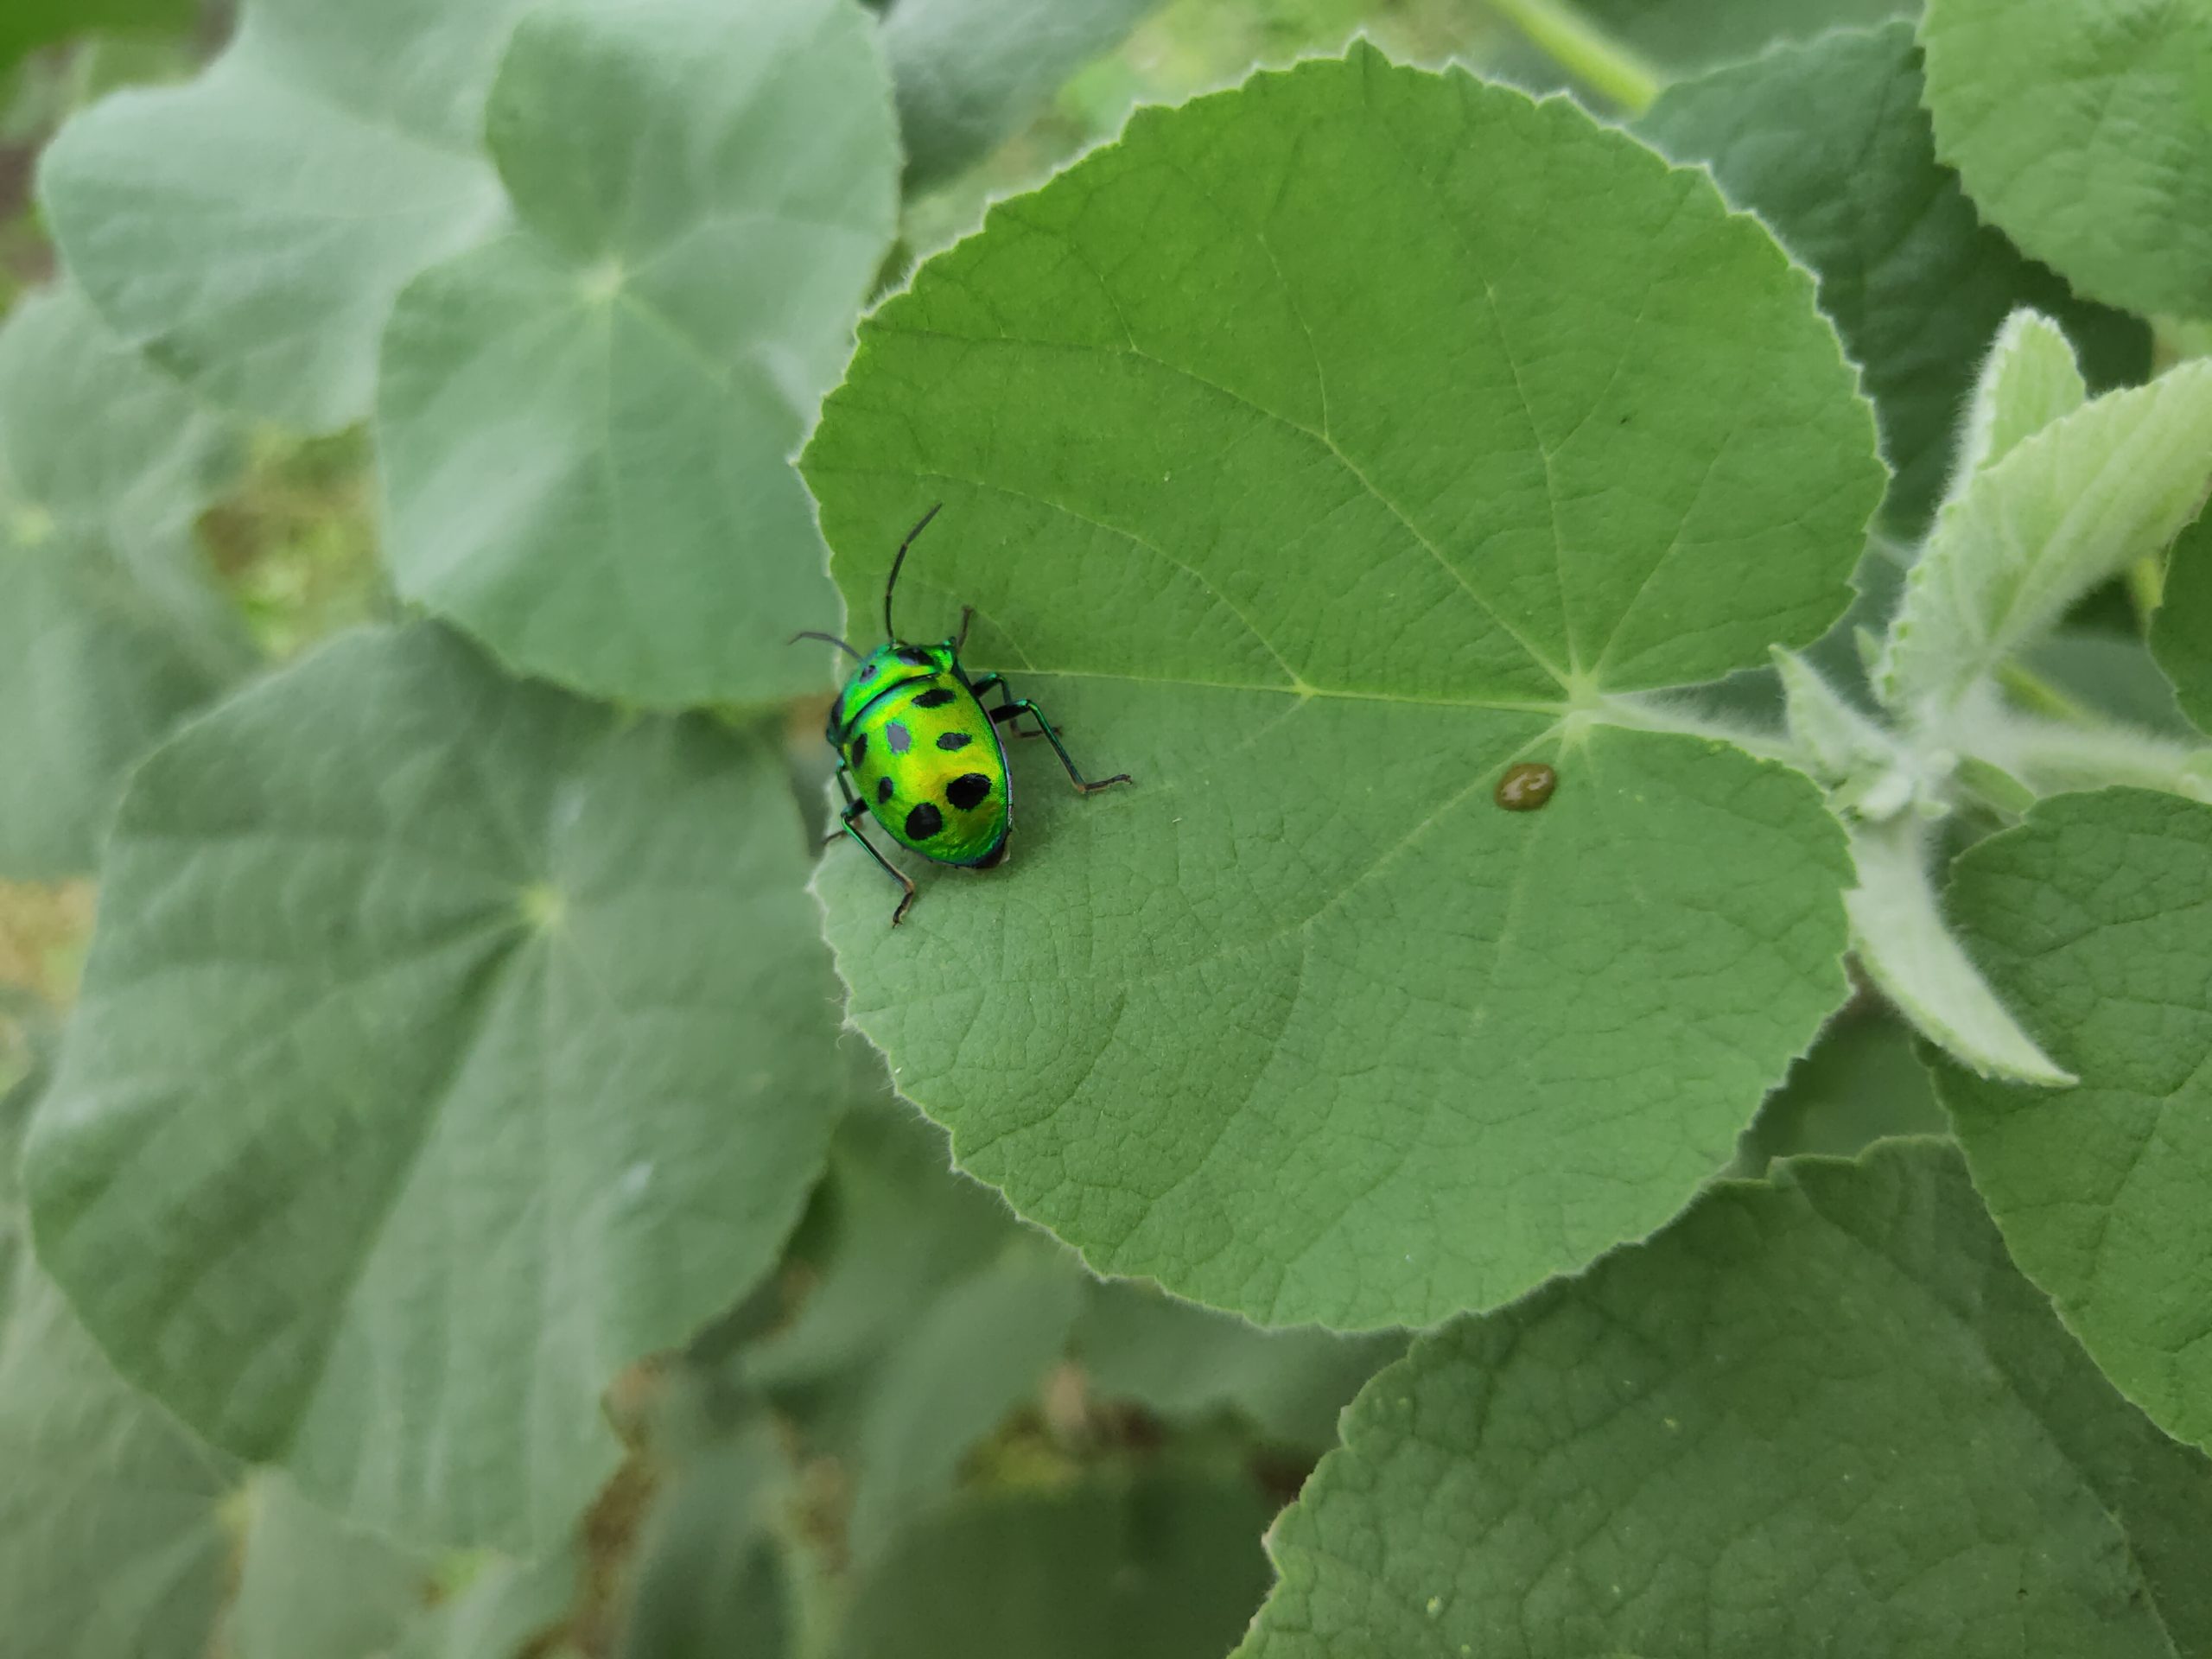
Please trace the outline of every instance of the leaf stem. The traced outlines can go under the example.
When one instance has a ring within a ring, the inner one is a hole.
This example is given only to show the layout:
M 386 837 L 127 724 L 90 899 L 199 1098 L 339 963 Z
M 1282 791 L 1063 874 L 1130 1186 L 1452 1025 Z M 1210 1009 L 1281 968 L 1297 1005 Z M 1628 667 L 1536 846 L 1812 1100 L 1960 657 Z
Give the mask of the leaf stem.
M 2104 718 L 2015 659 L 2000 664 L 1996 677 L 2003 690 L 2024 709 L 2074 725 L 2094 727 L 2104 725 Z
M 1489 0 L 1492 10 L 1516 26 L 1528 39 L 1563 69 L 1631 116 L 1642 114 L 1655 101 L 1664 83 L 1657 70 L 1633 49 L 1583 16 L 1566 0 Z

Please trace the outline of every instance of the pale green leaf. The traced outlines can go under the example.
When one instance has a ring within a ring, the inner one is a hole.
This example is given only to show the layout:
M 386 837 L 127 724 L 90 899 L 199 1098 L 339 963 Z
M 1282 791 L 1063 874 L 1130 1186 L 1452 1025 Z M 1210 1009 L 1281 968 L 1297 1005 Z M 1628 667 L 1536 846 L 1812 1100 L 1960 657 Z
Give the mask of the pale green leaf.
M 105 331 L 76 291 L 63 286 L 24 298 L 0 329 L 0 760 L 10 783 L 0 793 L 0 874 L 22 880 L 87 873 L 128 768 L 176 721 L 247 669 L 251 653 L 238 620 L 208 580 L 192 538 L 191 521 L 236 475 L 237 446 L 231 427 Z
M 1890 707 L 1940 725 L 1976 685 L 2016 653 L 2048 633 L 2074 601 L 2138 559 L 2159 555 L 2195 516 L 2212 480 L 2212 363 L 2192 361 L 2140 389 L 2108 393 L 2018 443 L 2005 457 L 1973 474 L 1940 514 L 1891 626 L 1876 683 Z
M 857 1025 L 889 1052 L 898 1087 L 952 1128 L 960 1162 L 1111 1271 L 1273 1323 L 1415 1324 L 1510 1297 L 1663 1221 L 1720 1164 L 1752 1108 L 1842 996 L 1841 839 L 1806 779 L 1713 741 L 1586 722 L 1599 695 L 1709 677 L 1818 634 L 1840 612 L 1881 481 L 1870 418 L 1801 271 L 1711 188 L 1563 102 L 1394 67 L 1362 48 L 1169 111 L 1141 111 L 1123 139 L 992 216 L 876 314 L 804 459 L 849 607 L 867 615 L 898 539 L 932 500 L 947 503 L 901 588 L 904 626 L 936 638 L 977 607 L 971 658 L 1039 700 L 1093 772 L 1132 771 L 1135 785 L 1077 801 L 1039 745 L 1018 745 L 1013 863 L 980 878 L 934 871 L 903 927 L 887 928 L 894 892 L 855 847 L 833 850 L 817 880 Z M 1557 795 L 1530 814 L 1493 804 L 1502 768 L 1527 757 L 1557 767 Z
M 116 1376 L 53 1283 L 34 1265 L 12 1188 L 16 1132 L 40 1086 L 35 1075 L 0 1096 L 0 1609 L 4 1609 L 4 1649 L 42 1659 L 202 1659 L 223 1605 L 234 1540 L 225 1513 L 240 1476 L 230 1460 L 204 1446 Z
M 1192 1420 L 1226 1409 L 1238 1413 L 1268 1441 L 1300 1451 L 1318 1452 L 1335 1444 L 1338 1414 L 1370 1376 L 1403 1351 L 1403 1335 L 1344 1336 L 1315 1327 L 1270 1330 L 1173 1298 L 1135 1281 L 1106 1281 L 1096 1285 L 1073 1331 L 1072 1344 L 1093 1395 L 1105 1400 L 1131 1400 L 1170 1420 Z
M 1163 1473 L 1131 1478 L 1101 1476 L 1056 1492 L 982 1494 L 966 1498 L 932 1524 L 907 1534 L 899 1549 L 863 1578 L 834 1653 L 849 1659 L 1217 1659 L 1236 1638 L 1265 1591 L 1268 1568 L 1258 1541 L 1272 1509 L 1255 1484 Z
M 894 73 L 909 189 L 926 189 L 979 159 L 1038 109 L 1076 69 L 1115 48 L 1160 0 L 1064 0 L 1042 7 L 1029 0 L 896 0 L 882 25 L 883 43 Z
M 1953 1149 L 1929 1140 L 1881 1142 L 1856 1164 L 1811 1159 L 1777 1166 L 1777 1184 L 1723 1183 L 1667 1232 L 1497 1314 L 1448 1325 L 1374 1380 L 1346 1415 L 1346 1446 L 1327 1457 L 1269 1538 L 1281 1579 L 1243 1649 L 1246 1659 L 1627 1655 L 1765 1659 L 1782 1654 L 1944 1655 L 1955 1659 L 2175 1659 L 2212 1645 L 2212 1594 L 2201 1566 L 2212 1541 L 2212 1464 L 2164 1437 L 2113 1391 L 2010 1262 Z
M 2050 263 L 2086 294 L 2143 314 L 2212 315 L 2212 12 L 2189 0 L 1929 0 L 1920 33 L 1928 54 L 1928 99 L 1941 155 L 1959 169 L 1979 208 L 2030 253 Z
M 1900 747 L 1871 717 L 1859 710 L 1799 654 L 1777 649 L 1773 657 L 1781 680 L 1788 731 L 1807 772 L 1831 789 L 1893 768 L 1903 760 Z
M 301 429 L 346 426 L 368 412 L 378 339 L 397 292 L 418 270 L 480 238 L 505 212 L 497 184 L 478 147 L 483 95 L 499 46 L 526 0 L 396 0 L 367 9 L 343 0 L 249 0 L 237 41 L 203 75 L 187 86 L 118 92 L 69 124 L 46 154 L 41 195 L 68 268 L 110 324 L 214 397 Z
M 870 1398 L 861 1428 L 854 1471 L 855 1495 L 846 1533 L 855 1559 L 874 1558 L 899 1533 L 952 1491 L 962 1459 L 1016 1406 L 1039 1395 L 1046 1373 L 1060 1360 L 1084 1290 L 1080 1266 L 1060 1247 L 1033 1236 L 1018 1240 L 1000 1259 L 949 1289 L 879 1365 L 870 1380 Z
M 245 1530 L 243 1566 L 226 1629 L 227 1659 L 380 1659 L 425 1609 L 433 1589 L 433 1562 L 383 1538 L 357 1530 L 299 1496 L 289 1479 L 264 1473 L 250 1487 L 251 1518 Z
M 620 1639 L 614 1649 L 617 1659 L 778 1659 L 793 1649 L 794 1597 L 776 1524 L 778 1507 L 791 1503 L 790 1471 L 774 1427 L 764 1418 L 735 1436 L 706 1447 L 677 1470 L 658 1496 L 638 1543 Z
M 809 1267 L 810 1289 L 790 1322 L 744 1351 L 741 1366 L 747 1381 L 789 1401 L 818 1389 L 836 1389 L 872 1373 L 882 1357 L 926 1316 L 940 1293 L 996 1258 L 1021 1231 L 999 1196 L 952 1170 L 944 1135 L 896 1099 L 857 1109 L 841 1123 L 830 1149 L 826 1188 L 830 1241 Z
M 1967 407 L 1951 493 L 1956 494 L 1974 474 L 2007 455 L 2022 441 L 2083 407 L 2089 391 L 2071 343 L 2056 323 L 2031 308 L 2014 310 L 1999 333 L 1976 383 Z
M 898 156 L 887 80 L 868 24 L 849 0 L 653 0 L 613 9 L 572 1 L 537 10 L 517 31 L 490 98 L 489 141 L 522 223 L 415 280 L 399 298 L 384 346 L 377 411 L 389 553 L 400 593 L 471 631 L 510 664 L 591 692 L 654 707 L 774 700 L 821 687 L 829 649 L 790 636 L 836 620 L 810 503 L 788 461 L 849 350 L 853 319 L 893 232 Z
M 2201 515 L 2177 541 L 2171 553 L 2160 606 L 2152 620 L 2149 642 L 2157 661 L 2175 688 L 2182 709 L 2201 731 L 2212 734 L 2212 514 Z
M 2212 1168 L 2212 810 L 2149 792 L 2119 790 L 2043 802 L 2021 827 L 1980 842 L 1957 861 L 1948 894 L 1970 949 L 2003 994 L 2082 1084 L 2058 1096 L 2002 1087 L 1942 1067 L 1938 1084 L 1979 1186 L 2023 1271 L 2044 1289 L 2113 1382 L 2171 1433 L 2202 1445 L 2212 1442 L 2212 1215 L 2205 1204 Z
M 571 1551 L 558 1550 L 530 1563 L 494 1562 L 486 1567 L 465 1591 L 419 1622 L 405 1640 L 392 1649 L 391 1659 L 564 1659 L 568 1649 L 548 1649 L 546 1637 L 562 1624 L 578 1593 L 579 1564 Z
M 1885 823 L 1854 825 L 1850 840 L 1859 883 L 1847 897 L 1853 947 L 1867 974 L 1920 1032 L 1977 1072 L 2044 1087 L 2069 1084 L 2074 1077 L 2038 1047 L 1982 977 L 1948 925 L 1929 873 L 1929 827 L 1915 813 Z
M 1958 411 L 2000 326 L 2018 305 L 2062 308 L 2090 351 L 2100 385 L 2140 378 L 2148 370 L 2148 332 L 2139 321 L 2072 302 L 2063 282 L 1980 223 L 1952 171 L 1938 163 L 1922 99 L 1921 58 L 1906 20 L 1865 32 L 1834 32 L 1671 87 L 1636 128 L 1640 134 L 1677 159 L 1707 162 L 1732 201 L 1758 213 L 1820 279 L 1821 308 L 1837 326 L 1883 420 L 1885 448 L 1896 474 L 1885 514 L 1908 537 L 1923 531 L 1950 474 Z
M 770 1267 L 813 1181 L 846 1084 L 834 1043 L 834 995 L 802 892 L 802 840 L 777 741 L 691 721 L 634 721 L 502 677 L 438 629 L 349 635 L 188 728 L 142 766 L 126 798 L 105 868 L 100 921 L 60 1071 L 26 1157 L 43 1256 L 123 1370 L 223 1446 L 286 1465 L 311 1498 L 410 1541 L 541 1546 L 556 1538 L 617 1458 L 598 1395 L 623 1364 L 682 1339 Z

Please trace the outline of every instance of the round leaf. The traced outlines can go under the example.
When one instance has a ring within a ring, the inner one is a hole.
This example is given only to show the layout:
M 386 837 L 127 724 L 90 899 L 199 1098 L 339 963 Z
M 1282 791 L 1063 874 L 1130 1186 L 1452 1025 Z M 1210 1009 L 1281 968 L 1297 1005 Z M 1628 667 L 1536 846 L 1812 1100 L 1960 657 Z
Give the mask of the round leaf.
M 1859 1165 L 1811 1160 L 1778 1166 L 1778 1185 L 1723 1184 L 1662 1236 L 1496 1315 L 1450 1325 L 1373 1381 L 1346 1415 L 1344 1447 L 1329 1455 L 1270 1535 L 1280 1577 L 1240 1659 L 1307 1659 L 1353 1652 L 1453 1659 L 1499 1648 L 1534 1659 L 1623 1654 L 1756 1659 L 1778 1654 L 1949 1654 L 1966 1659 L 2172 1659 L 2212 1643 L 2212 1605 L 2200 1567 L 2212 1535 L 2212 1465 L 2167 1440 L 2111 1389 L 2012 1265 L 1952 1150 L 1931 1140 L 1882 1142 Z
M 195 1440 L 116 1376 L 56 1287 L 34 1264 L 14 1189 L 16 1135 L 43 1079 L 38 1072 L 0 1096 L 0 1594 L 10 1648 L 43 1659 L 203 1659 L 222 1606 L 233 1546 L 223 1514 L 239 1478 L 234 1464 Z
M 244 671 L 251 654 L 234 613 L 207 579 L 191 537 L 191 521 L 235 473 L 234 433 L 181 388 L 105 333 L 76 291 L 63 287 L 23 299 L 0 330 L 0 872 L 23 880 L 87 873 L 127 771 L 178 719 Z
M 262 1477 L 251 1487 L 251 1514 L 226 1630 L 225 1652 L 232 1659 L 381 1659 L 435 1596 L 434 1563 L 378 1537 L 354 1529 L 301 1497 L 282 1477 Z
M 1900 19 L 1872 31 L 1831 33 L 1670 88 L 1637 126 L 1639 132 L 1672 156 L 1709 163 L 1730 199 L 1757 212 L 1821 280 L 1821 302 L 1858 363 L 1882 418 L 1885 451 L 1896 473 L 1886 514 L 1909 537 L 1923 530 L 1951 472 L 1956 419 L 1993 338 L 2016 306 L 2056 311 L 2089 350 L 2094 385 L 2140 378 L 2149 367 L 2149 333 L 2140 321 L 2073 301 L 2063 282 L 1980 223 L 1952 172 L 1936 162 L 1929 121 L 1921 110 L 1921 60 L 1910 23 Z
M 1940 155 L 1960 172 L 1978 207 L 2029 253 L 2052 264 L 2085 294 L 2144 314 L 2212 315 L 2212 13 L 2197 5 L 2121 0 L 1929 0 L 1920 35 L 1927 51 L 1928 99 Z
M 653 0 L 620 8 L 568 3 L 537 12 L 518 29 L 490 99 L 491 143 L 524 229 L 497 237 L 416 281 L 400 298 L 385 346 L 378 415 L 390 555 L 401 593 L 470 630 L 510 663 L 589 691 L 651 707 L 776 699 L 821 686 L 827 648 L 790 642 L 795 629 L 830 627 L 836 617 L 810 504 L 788 461 L 849 349 L 852 320 L 894 230 L 898 158 L 887 79 L 867 22 L 849 0 Z
M 124 801 L 105 869 L 100 922 L 59 1076 L 26 1154 L 43 1256 L 121 1370 L 222 1446 L 287 1465 L 311 1498 L 400 1536 L 537 1547 L 556 1538 L 616 1458 L 597 1400 L 622 1364 L 683 1338 L 772 1264 L 817 1173 L 842 1086 L 830 985 L 800 884 L 803 842 L 777 743 L 690 721 L 631 722 L 544 689 L 505 682 L 449 637 L 429 628 L 347 637 L 195 724 L 144 763 Z
M 1127 137 L 992 217 L 876 315 L 805 458 L 849 607 L 872 613 L 893 546 L 931 501 L 947 503 L 904 578 L 901 626 L 934 638 L 977 607 L 971 656 L 1039 701 L 1094 772 L 1133 771 L 1136 785 L 1076 801 L 1040 745 L 1016 745 L 1014 862 L 974 883 L 936 871 L 905 926 L 887 929 L 894 892 L 855 847 L 832 852 L 818 880 L 855 1021 L 890 1054 L 899 1089 L 951 1127 L 961 1162 L 1108 1269 L 1274 1323 L 1417 1324 L 1510 1297 L 1662 1222 L 1686 1200 L 1840 995 L 1842 842 L 1807 780 L 1719 744 L 1592 722 L 1605 693 L 1720 675 L 1834 619 L 1882 482 L 1870 418 L 1801 270 L 1711 188 L 1564 103 L 1393 67 L 1364 48 L 1132 122 Z M 1558 791 L 1541 811 L 1503 811 L 1492 794 L 1509 762 L 1553 764 Z
M 2062 1092 L 2002 1086 L 1942 1064 L 1938 1085 L 1980 1189 L 2023 1270 L 2044 1289 L 2113 1381 L 2176 1437 L 2212 1446 L 2212 1351 L 2203 1337 L 2212 1310 L 2212 1224 L 2203 1198 L 2212 1178 L 2212 809 L 2149 791 L 2114 790 L 2041 803 L 2021 827 L 1980 842 L 1958 861 L 1948 898 L 1965 939 L 1995 987 L 2082 1085 Z
M 42 161 L 41 195 L 69 270 L 112 327 L 217 399 L 302 429 L 335 429 L 364 416 L 371 398 L 376 341 L 399 289 L 421 269 L 479 238 L 504 213 L 497 184 L 476 146 L 482 96 L 498 48 L 526 0 L 404 0 L 365 9 L 342 0 L 251 0 L 236 42 L 188 86 L 127 91 L 107 99 L 64 128 Z

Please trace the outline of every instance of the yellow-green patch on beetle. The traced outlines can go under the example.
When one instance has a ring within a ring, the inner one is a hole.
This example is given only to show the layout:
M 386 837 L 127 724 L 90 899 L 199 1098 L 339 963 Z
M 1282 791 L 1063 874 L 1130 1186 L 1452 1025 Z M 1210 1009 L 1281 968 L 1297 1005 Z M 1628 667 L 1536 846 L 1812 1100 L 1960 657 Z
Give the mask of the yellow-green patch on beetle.
M 1053 727 L 1033 702 L 1015 698 L 996 672 L 971 677 L 959 661 L 973 609 L 963 610 L 959 633 L 933 646 L 900 641 L 893 621 L 892 596 L 907 552 L 942 505 L 931 507 L 901 542 L 887 579 L 884 598 L 885 644 L 865 655 L 840 638 L 810 632 L 793 637 L 822 639 L 854 656 L 857 664 L 830 708 L 825 735 L 838 758 L 836 778 L 846 800 L 838 833 L 856 841 L 905 890 L 891 921 L 896 926 L 916 896 L 915 886 L 860 830 L 858 819 L 868 812 L 899 845 L 934 861 L 971 868 L 990 868 L 1003 861 L 1013 827 L 1011 777 L 1000 729 L 1028 715 L 1041 734 L 1050 742 L 1077 791 L 1085 794 L 1131 779 L 1127 772 L 1093 781 L 1081 776 Z M 987 709 L 981 699 L 993 690 L 999 705 Z

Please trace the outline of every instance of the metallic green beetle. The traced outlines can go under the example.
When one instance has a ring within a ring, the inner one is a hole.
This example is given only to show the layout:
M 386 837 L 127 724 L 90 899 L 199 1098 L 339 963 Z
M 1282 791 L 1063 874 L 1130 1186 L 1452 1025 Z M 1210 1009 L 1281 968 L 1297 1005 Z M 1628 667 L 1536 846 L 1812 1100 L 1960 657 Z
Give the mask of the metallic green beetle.
M 793 637 L 822 639 L 852 655 L 858 664 L 830 709 L 825 737 L 839 759 L 836 778 L 846 801 L 838 833 L 855 840 L 905 891 L 891 920 L 897 926 L 917 895 L 915 886 L 861 833 L 857 820 L 870 811 L 897 843 L 934 861 L 968 868 L 991 868 L 1004 860 L 1013 826 L 1011 774 L 998 728 L 1028 715 L 1039 729 L 1015 734 L 1046 738 L 1078 792 L 1086 794 L 1132 779 L 1127 772 L 1093 781 L 1082 777 L 1055 729 L 1033 702 L 1014 698 L 1000 674 L 970 677 L 958 659 L 974 610 L 964 608 L 958 634 L 932 647 L 900 642 L 892 620 L 892 595 L 907 551 L 942 507 L 933 505 L 901 543 L 887 580 L 884 598 L 885 644 L 865 656 L 840 638 L 811 631 Z M 995 690 L 1001 703 L 986 710 L 981 697 Z

